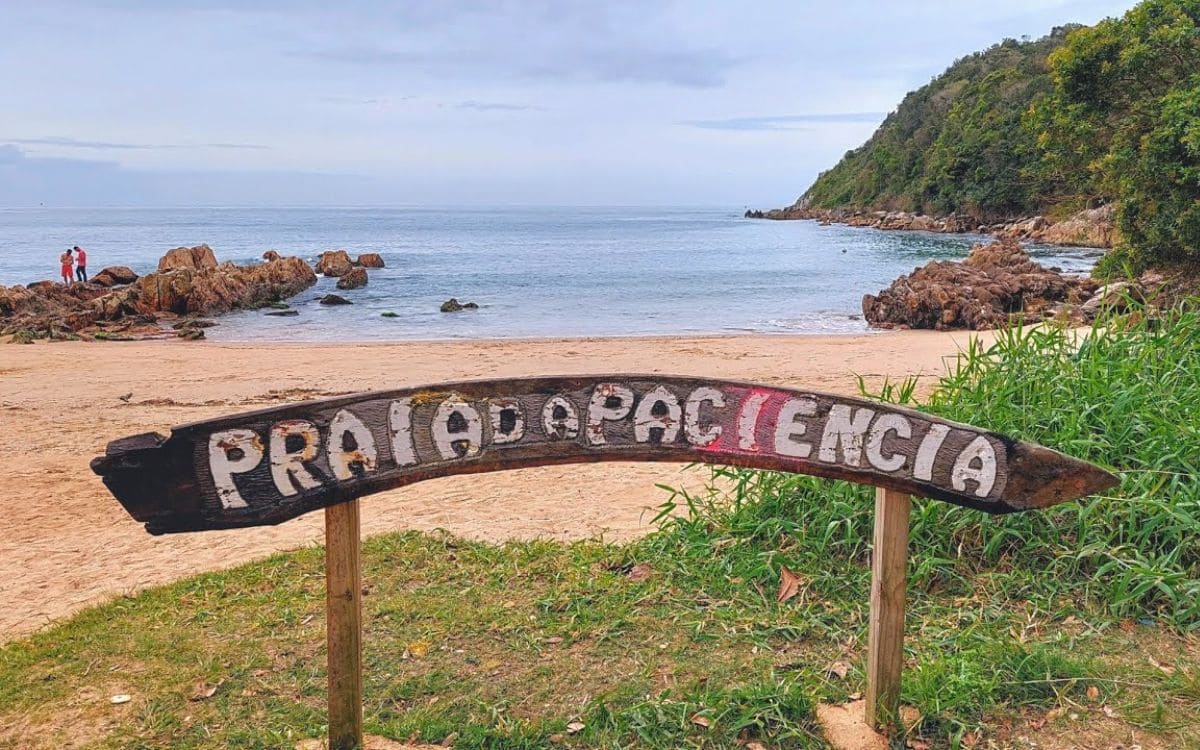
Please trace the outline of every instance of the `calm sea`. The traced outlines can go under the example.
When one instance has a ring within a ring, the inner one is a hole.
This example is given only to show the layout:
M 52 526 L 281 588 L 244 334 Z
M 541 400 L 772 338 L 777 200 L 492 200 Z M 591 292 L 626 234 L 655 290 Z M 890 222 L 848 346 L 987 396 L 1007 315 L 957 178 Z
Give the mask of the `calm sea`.
M 623 208 L 197 209 L 0 209 L 0 285 L 58 277 L 57 258 L 64 248 L 77 243 L 87 249 L 92 274 L 109 265 L 126 265 L 141 273 L 154 270 L 158 256 L 171 247 L 209 243 L 221 261 L 256 262 L 269 247 L 312 260 L 322 249 L 345 248 L 351 253 L 379 252 L 388 268 L 371 271 L 368 287 L 343 293 L 354 306 L 323 307 L 315 300 L 334 289 L 335 279 L 324 279 L 291 301 L 301 314 L 290 318 L 269 317 L 258 311 L 228 314 L 208 333 L 210 339 L 302 341 L 643 335 L 746 332 L 830 334 L 866 332 L 860 316 L 861 297 L 931 259 L 960 259 L 980 237 L 882 231 L 793 221 L 744 220 L 733 208 Z M 1044 264 L 1085 272 L 1100 255 L 1095 250 L 1033 247 L 1030 252 Z M 480 310 L 442 314 L 438 306 L 450 296 L 480 304 Z

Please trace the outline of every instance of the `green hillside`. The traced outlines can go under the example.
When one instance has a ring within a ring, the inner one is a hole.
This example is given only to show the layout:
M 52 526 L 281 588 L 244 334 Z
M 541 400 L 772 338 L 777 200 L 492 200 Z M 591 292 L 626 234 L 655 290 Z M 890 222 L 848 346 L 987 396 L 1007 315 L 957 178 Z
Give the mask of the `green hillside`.
M 1146 0 L 1118 19 L 1107 19 L 1092 27 L 1061 27 L 1036 42 L 1008 40 L 960 60 L 924 87 L 909 94 L 864 145 L 847 153 L 835 167 L 823 173 L 801 198 L 800 205 L 820 209 L 905 210 L 937 215 L 960 213 L 985 223 L 1037 214 L 1060 215 L 1082 208 L 1115 201 L 1122 240 L 1106 265 L 1139 268 L 1154 264 L 1200 261 L 1200 0 Z
M 1045 58 L 1062 44 L 1069 28 L 1058 28 L 1049 36 L 1028 43 L 1008 39 L 984 51 L 962 58 L 927 85 L 909 94 L 864 145 L 848 153 L 834 168 L 822 174 L 805 195 L 813 208 L 854 208 L 915 211 L 930 214 L 966 213 L 984 222 L 1037 213 L 1048 190 L 1036 169 L 1039 159 L 1036 136 L 1021 124 L 1035 99 L 1048 95 L 1054 88 Z

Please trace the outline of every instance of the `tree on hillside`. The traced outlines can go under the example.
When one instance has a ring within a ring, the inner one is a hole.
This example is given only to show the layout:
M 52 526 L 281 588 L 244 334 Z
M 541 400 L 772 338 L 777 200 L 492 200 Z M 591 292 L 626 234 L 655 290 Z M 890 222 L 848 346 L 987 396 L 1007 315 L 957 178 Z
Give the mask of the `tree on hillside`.
M 1054 93 L 1040 101 L 1028 121 L 1041 128 L 1042 172 L 1062 177 L 1080 192 L 1093 185 L 1096 196 L 1118 201 L 1118 221 L 1125 243 L 1106 261 L 1109 269 L 1127 263 L 1136 269 L 1163 262 L 1200 261 L 1200 0 L 1146 0 L 1119 19 L 1106 19 L 1095 26 L 1074 31 L 1049 58 Z

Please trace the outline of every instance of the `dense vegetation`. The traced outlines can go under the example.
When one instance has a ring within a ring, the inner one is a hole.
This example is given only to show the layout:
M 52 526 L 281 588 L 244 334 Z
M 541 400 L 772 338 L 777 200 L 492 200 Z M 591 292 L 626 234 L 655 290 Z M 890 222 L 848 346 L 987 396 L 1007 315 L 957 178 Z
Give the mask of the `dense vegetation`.
M 873 500 L 869 488 L 801 476 L 721 469 L 713 495 L 670 497 L 655 533 L 629 544 L 529 542 L 495 546 L 409 532 L 370 539 L 363 550 L 366 620 L 366 722 L 371 733 L 469 748 L 822 748 L 813 713 L 818 702 L 843 702 L 863 689 Z M 1090 747 L 1117 746 L 1134 731 L 1152 747 L 1196 747 L 1200 737 L 1200 658 L 1192 632 L 1200 625 L 1200 336 L 1200 313 L 1184 310 L 1159 317 L 1110 319 L 1081 342 L 1064 329 L 1010 330 L 991 349 L 969 348 L 922 408 L 1037 441 L 1108 466 L 1123 478 L 1111 494 L 1041 512 L 995 517 L 939 502 L 918 500 L 914 507 L 903 701 L 919 711 L 895 746 L 943 748 L 1005 746 L 1045 725 L 1045 747 L 1086 731 Z M 324 699 L 322 550 L 309 549 L 125 597 L 0 649 L 0 747 L 279 748 L 323 733 Z M 915 389 L 911 382 L 883 387 L 880 399 L 910 403 Z
M 843 207 L 917 211 L 933 214 L 967 213 L 984 222 L 1026 214 L 1037 209 L 1045 192 L 1034 168 L 1038 160 L 1037 139 L 1023 125 L 1023 116 L 1037 97 L 1049 94 L 1053 85 L 1045 62 L 1049 53 L 1061 45 L 1069 29 L 1060 27 L 1047 37 L 1033 42 L 1004 41 L 985 51 L 962 58 L 927 85 L 908 94 L 865 145 L 849 152 L 834 168 L 822 174 L 804 196 L 813 207 Z
M 1118 224 L 1126 240 L 1116 256 L 1139 267 L 1151 264 L 1200 260 L 1200 3 L 1195 0 L 1146 0 L 1119 19 L 1106 19 L 1094 27 L 1078 29 L 1048 58 L 1054 81 L 1053 93 L 1039 102 L 1028 120 L 1029 129 L 1038 133 L 1043 156 L 1040 169 L 1059 176 L 1078 193 L 1118 201 Z
M 1108 19 L 1092 27 L 1064 27 L 1037 41 L 1006 41 L 960 60 L 927 85 L 908 95 L 865 145 L 849 152 L 834 168 L 822 174 L 802 198 L 813 208 L 899 209 L 934 214 L 962 213 L 984 223 L 1039 213 L 1060 217 L 1079 209 L 1116 201 L 1123 243 L 1106 265 L 1135 267 L 1200 260 L 1200 3 L 1196 0 L 1146 0 L 1119 19 Z

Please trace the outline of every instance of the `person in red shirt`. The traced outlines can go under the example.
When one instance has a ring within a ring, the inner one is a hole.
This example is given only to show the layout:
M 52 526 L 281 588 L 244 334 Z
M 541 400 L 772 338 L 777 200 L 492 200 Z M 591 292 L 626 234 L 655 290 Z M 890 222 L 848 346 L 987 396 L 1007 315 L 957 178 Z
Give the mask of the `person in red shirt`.
M 70 286 L 73 280 L 73 266 L 74 260 L 72 254 L 72 250 L 69 249 L 60 255 L 61 277 L 65 285 Z
M 82 282 L 88 282 L 88 277 L 86 269 L 87 256 L 85 250 L 78 246 L 74 246 L 73 249 L 75 253 L 75 271 L 77 279 Z

